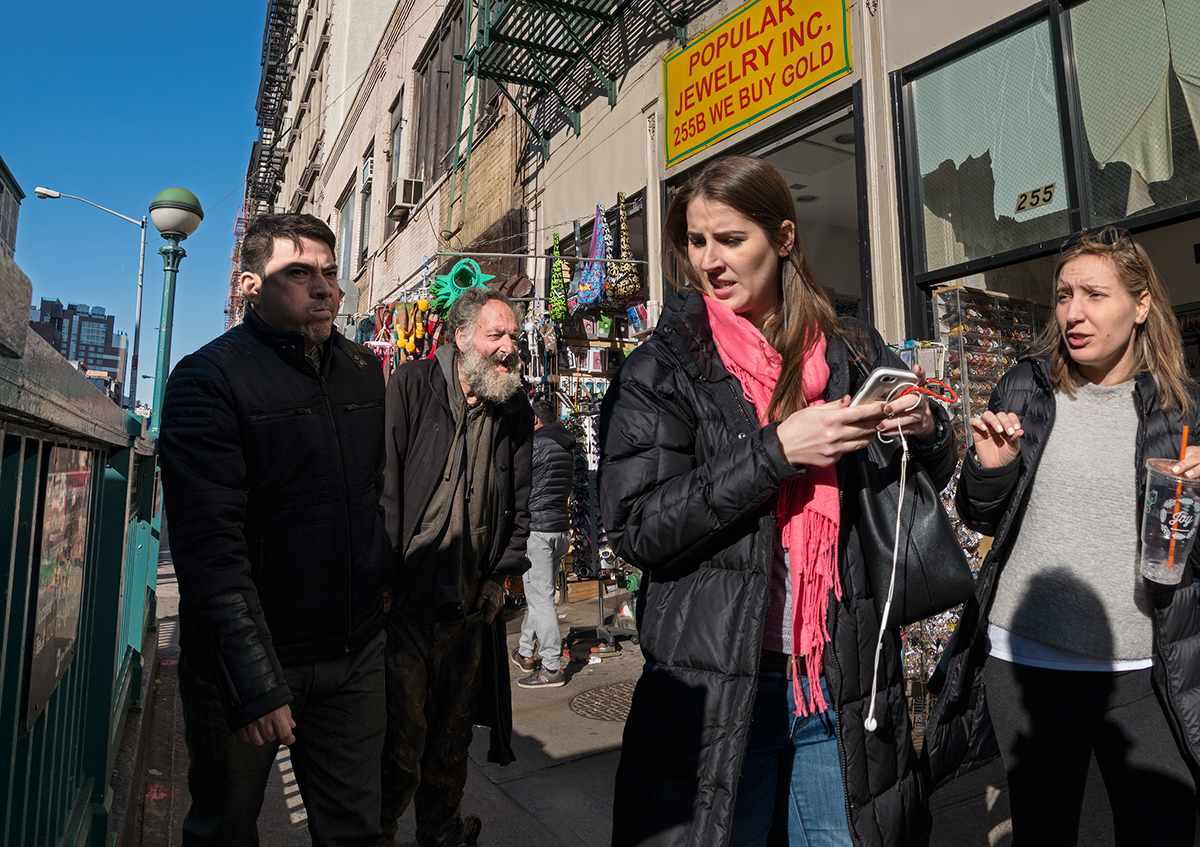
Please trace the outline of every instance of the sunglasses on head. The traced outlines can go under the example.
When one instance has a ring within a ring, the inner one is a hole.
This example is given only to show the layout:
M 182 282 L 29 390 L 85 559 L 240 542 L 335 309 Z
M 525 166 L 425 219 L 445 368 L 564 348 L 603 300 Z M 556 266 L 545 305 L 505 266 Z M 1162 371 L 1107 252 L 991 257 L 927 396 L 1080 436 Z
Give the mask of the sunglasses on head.
M 1127 230 L 1114 227 L 1108 227 L 1094 233 L 1087 233 L 1073 236 L 1064 240 L 1060 248 L 1060 254 L 1081 243 L 1098 244 L 1109 246 L 1114 246 L 1118 245 L 1125 246 L 1132 243 L 1131 235 Z

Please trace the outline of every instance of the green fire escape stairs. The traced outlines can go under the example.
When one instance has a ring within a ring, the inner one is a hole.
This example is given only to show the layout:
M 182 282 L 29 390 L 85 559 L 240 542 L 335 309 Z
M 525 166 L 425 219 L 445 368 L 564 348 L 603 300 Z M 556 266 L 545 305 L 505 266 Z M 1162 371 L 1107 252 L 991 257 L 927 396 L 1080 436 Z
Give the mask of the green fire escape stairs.
M 465 202 L 475 130 L 480 78 L 491 80 L 537 138 L 544 155 L 549 156 L 548 139 L 509 91 L 508 86 L 523 86 L 558 100 L 577 137 L 581 131 L 581 115 L 576 105 L 582 94 L 574 74 L 581 63 L 586 63 L 605 90 L 610 107 L 616 105 L 616 81 L 602 66 L 598 56 L 603 41 L 630 5 L 636 3 L 660 11 L 681 47 L 687 43 L 687 15 L 669 10 L 665 0 L 465 0 L 466 10 L 464 53 L 453 58 L 464 65 L 460 106 L 451 176 L 446 230 L 453 232 L 456 215 L 460 226 L 465 217 Z

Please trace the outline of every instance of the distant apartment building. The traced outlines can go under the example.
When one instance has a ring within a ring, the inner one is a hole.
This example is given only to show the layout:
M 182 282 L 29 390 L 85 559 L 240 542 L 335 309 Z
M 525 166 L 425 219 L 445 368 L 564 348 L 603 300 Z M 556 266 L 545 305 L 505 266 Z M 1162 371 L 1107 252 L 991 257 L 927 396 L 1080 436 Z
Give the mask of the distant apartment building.
M 12 259 L 15 251 L 17 223 L 18 219 L 20 202 L 25 196 L 12 174 L 0 157 L 0 249 L 7 258 Z
M 87 372 L 105 372 L 118 387 L 123 383 L 128 347 L 127 336 L 114 331 L 114 316 L 106 314 L 104 307 L 71 302 L 64 307 L 61 301 L 41 299 L 39 308 L 31 309 L 31 328 L 68 360 L 79 363 Z

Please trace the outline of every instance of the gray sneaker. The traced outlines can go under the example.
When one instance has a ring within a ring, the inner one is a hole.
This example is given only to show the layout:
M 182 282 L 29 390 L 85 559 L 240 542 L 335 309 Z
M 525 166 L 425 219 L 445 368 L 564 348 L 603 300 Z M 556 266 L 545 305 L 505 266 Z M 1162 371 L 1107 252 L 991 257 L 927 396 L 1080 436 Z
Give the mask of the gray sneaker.
M 526 657 L 519 653 L 519 647 L 514 647 L 511 653 L 510 657 L 515 665 L 520 669 L 526 672 L 533 671 L 540 667 L 541 661 L 539 657 Z
M 528 677 L 518 680 L 517 685 L 524 688 L 555 688 L 565 686 L 566 678 L 564 673 L 561 669 L 550 671 L 543 668 Z

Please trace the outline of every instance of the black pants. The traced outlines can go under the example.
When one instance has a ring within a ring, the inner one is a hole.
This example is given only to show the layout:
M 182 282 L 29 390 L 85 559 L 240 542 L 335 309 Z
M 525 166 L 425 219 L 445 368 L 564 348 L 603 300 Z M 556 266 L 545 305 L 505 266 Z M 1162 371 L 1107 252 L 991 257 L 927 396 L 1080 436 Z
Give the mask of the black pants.
M 1065 847 L 1076 844 L 1085 788 L 1092 752 L 1096 756 L 1113 812 L 1117 846 L 1193 847 L 1197 806 L 1193 780 L 1150 684 L 1150 669 L 1117 673 L 1049 670 L 992 659 L 987 660 L 984 671 L 988 709 L 1008 775 L 1014 846 L 1043 845 Z
M 296 742 L 289 748 L 297 782 L 307 811 L 310 836 L 315 847 L 377 847 L 383 840 L 378 826 L 379 792 L 379 756 L 385 731 L 383 632 L 356 654 L 309 665 L 285 668 L 284 674 L 294 697 L 291 707 Z M 257 823 L 266 784 L 280 743 L 276 742 L 255 746 L 243 741 L 228 726 L 219 694 L 208 668 L 183 656 L 179 665 L 180 689 L 190 761 L 188 779 L 192 803 L 183 825 L 183 847 L 256 847 L 259 843 Z
M 383 760 L 383 795 L 382 828 L 386 837 L 394 837 L 398 819 L 415 798 L 416 838 L 420 847 L 442 847 L 461 844 L 465 829 L 461 814 L 461 803 L 467 778 L 468 754 L 480 695 L 481 624 L 478 612 L 466 620 L 439 624 L 394 608 L 386 624 L 387 732 Z

